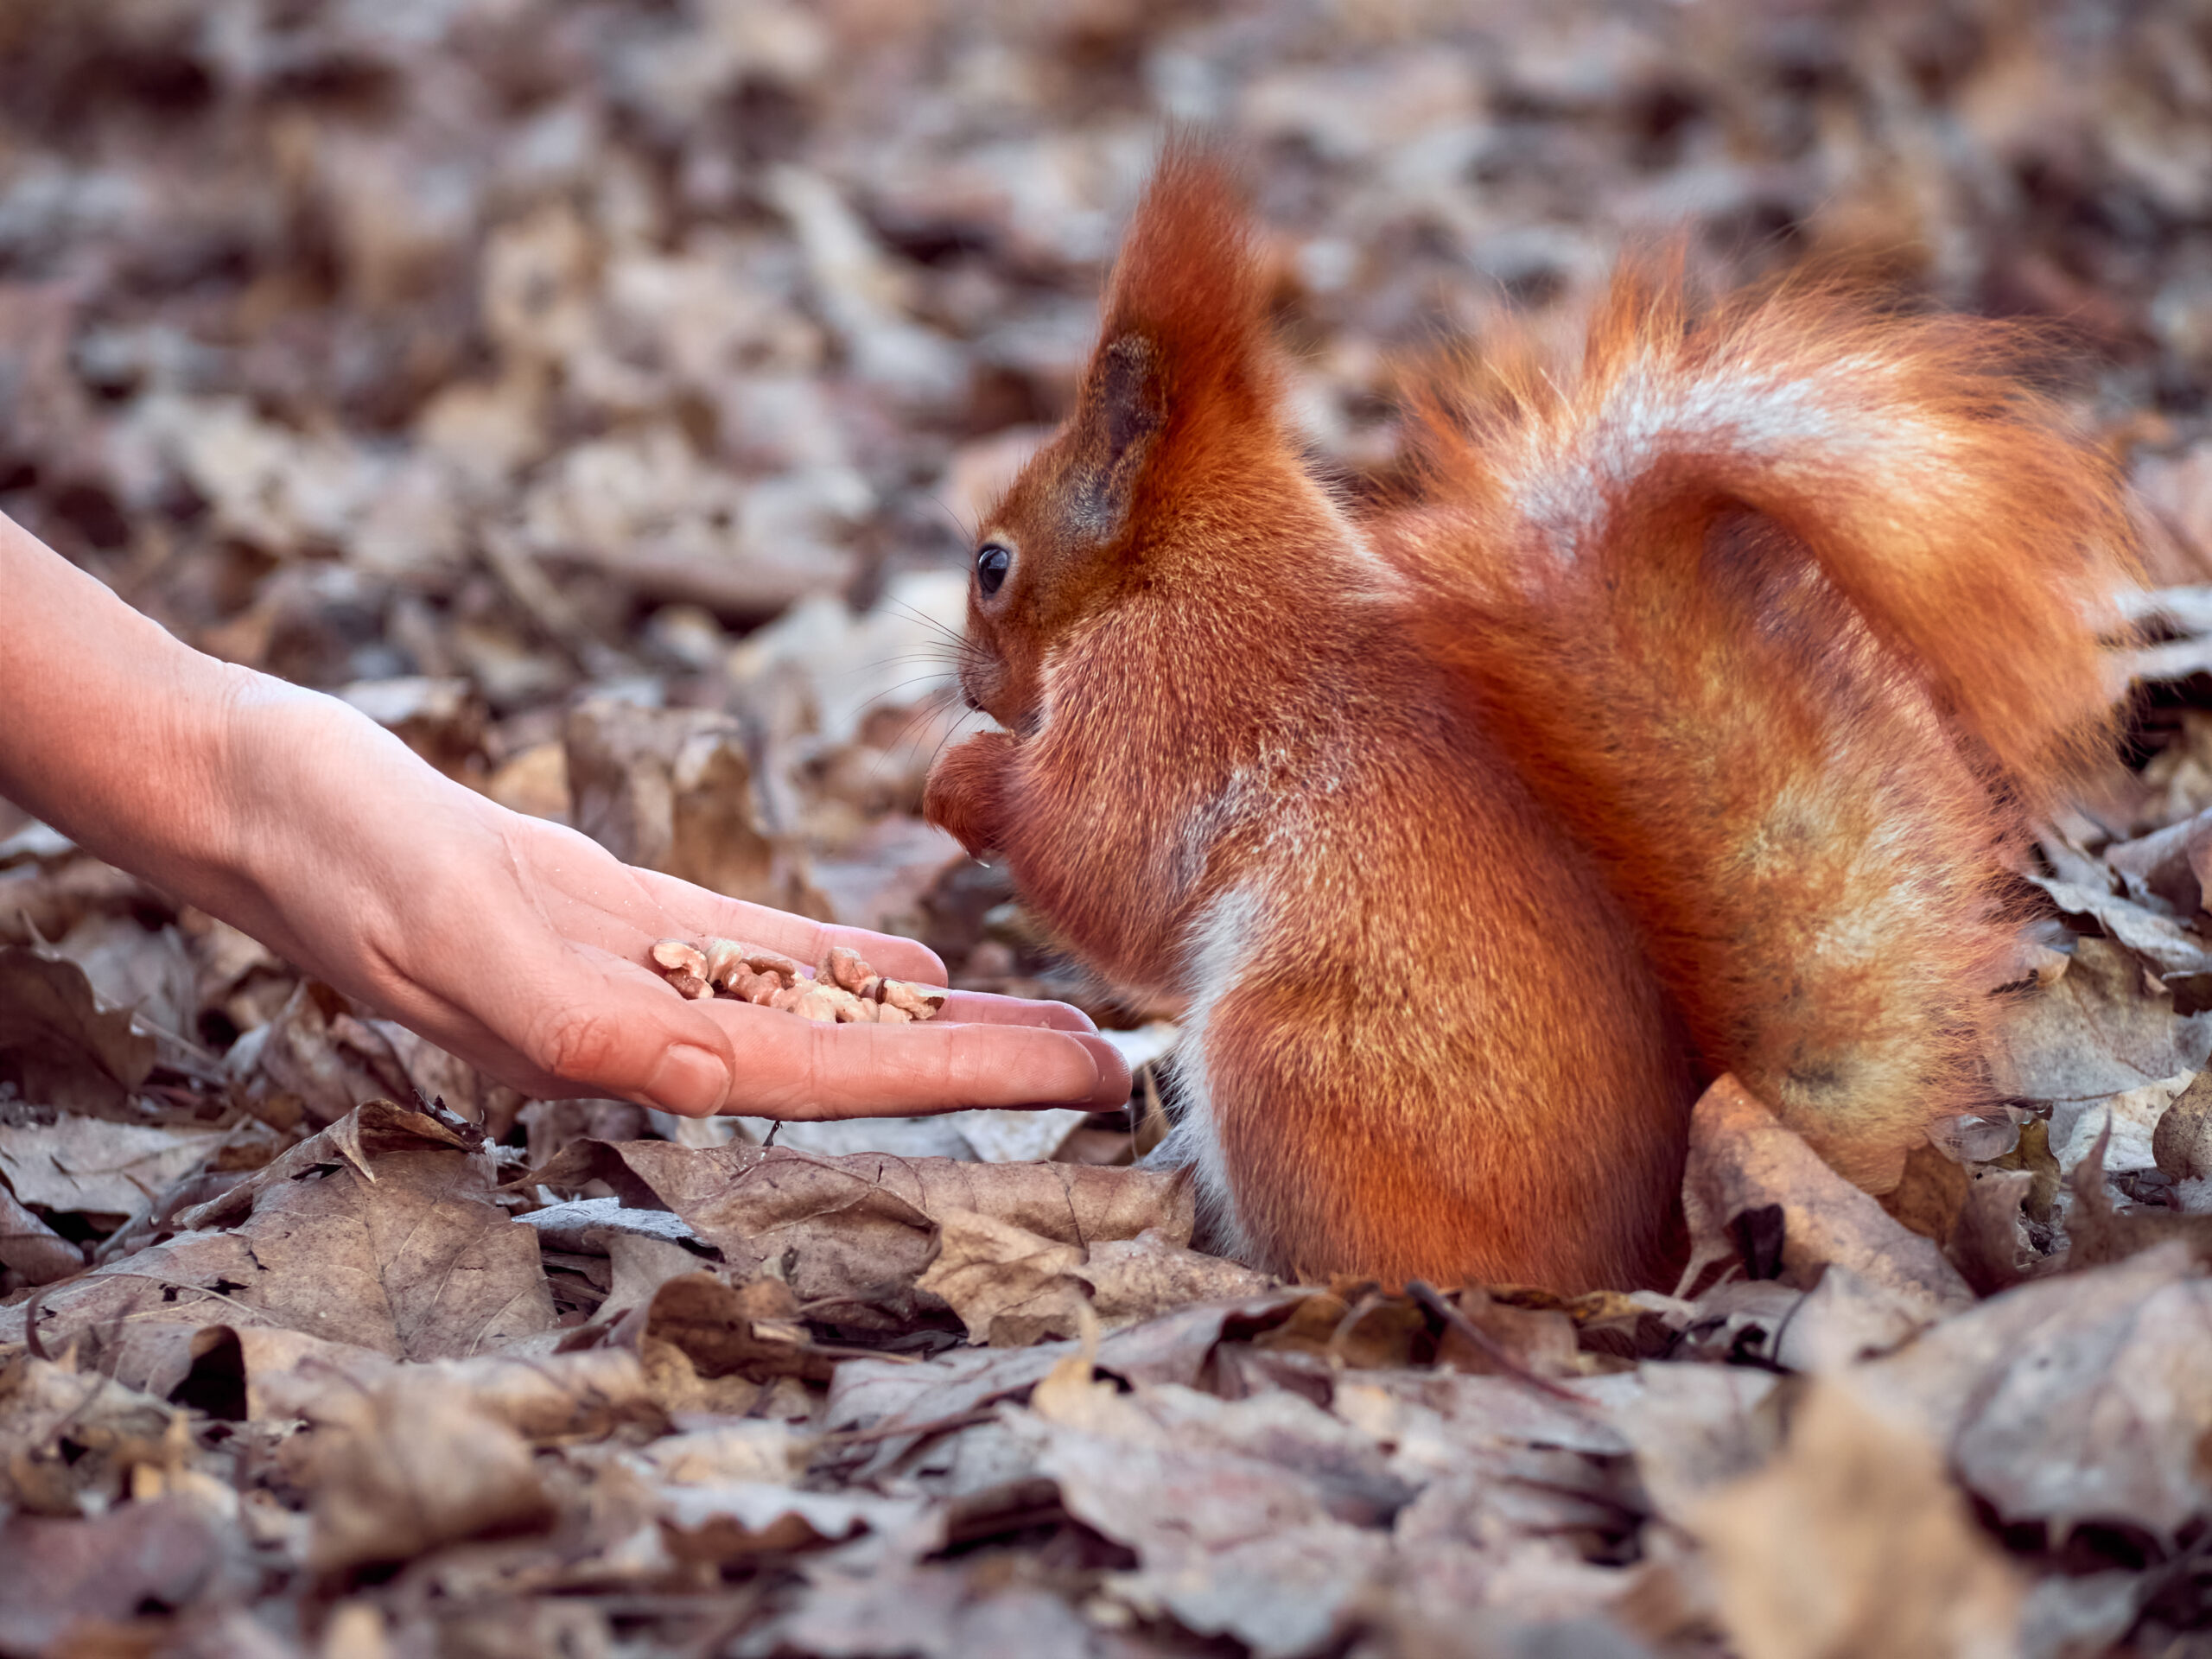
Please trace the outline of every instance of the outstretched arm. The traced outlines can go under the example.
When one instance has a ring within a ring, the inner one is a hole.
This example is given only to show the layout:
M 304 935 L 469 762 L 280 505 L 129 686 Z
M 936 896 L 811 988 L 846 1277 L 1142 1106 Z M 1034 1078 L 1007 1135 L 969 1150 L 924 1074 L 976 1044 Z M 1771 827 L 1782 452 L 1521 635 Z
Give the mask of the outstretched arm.
M 1127 1098 L 1127 1069 L 1081 1014 L 1063 1005 L 955 994 L 939 1020 L 915 1027 L 829 1026 L 738 1001 L 681 1000 L 644 963 L 649 944 L 667 936 L 743 938 L 814 962 L 830 942 L 848 944 L 887 975 L 944 983 L 935 955 L 910 940 L 815 924 L 625 865 L 574 830 L 508 811 L 442 775 L 346 704 L 195 652 L 0 515 L 0 791 L 100 855 L 249 932 L 294 963 L 507 1083 L 539 1096 L 609 1093 L 693 1116 L 726 1111 L 789 1118 L 861 1116 L 1041 1103 L 1114 1105 Z

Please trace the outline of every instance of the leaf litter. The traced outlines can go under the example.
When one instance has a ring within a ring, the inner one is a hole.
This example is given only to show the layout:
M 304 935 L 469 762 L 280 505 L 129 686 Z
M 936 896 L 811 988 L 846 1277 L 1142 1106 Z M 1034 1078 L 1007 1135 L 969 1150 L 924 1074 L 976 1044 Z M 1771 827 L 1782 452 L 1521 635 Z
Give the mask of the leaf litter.
M 1445 1656 L 2194 1653 L 2212 1625 L 2212 432 L 2202 415 L 2212 362 L 2212 47 L 2183 4 L 1851 9 L 1308 6 L 467 0 L 401 9 L 28 0 L 0 22 L 0 505 L 199 646 L 342 696 L 442 770 L 518 810 L 574 823 L 624 857 L 756 900 L 925 939 L 964 988 L 1081 1001 L 1138 1066 L 1130 1109 L 810 1124 L 677 1120 L 614 1101 L 528 1102 L 0 804 L 0 1653 L 80 1655 L 1327 1655 Z M 947 685 L 973 517 L 1067 406 L 1118 221 L 1167 119 L 1207 123 L 1250 143 L 1312 448 L 1353 489 L 1389 481 L 1392 353 L 1509 310 L 1566 315 L 1627 238 L 1688 226 L 1694 257 L 1725 276 L 1872 247 L 1942 302 L 2065 321 L 2100 371 L 2079 411 L 2130 471 L 2149 551 L 2133 761 L 2046 829 L 2031 870 L 2041 912 L 1989 1069 L 2003 1109 L 1948 1127 L 1878 1203 L 1847 1185 L 1727 1079 L 1700 1103 L 1685 1190 L 1696 1270 L 1666 1290 L 1278 1285 L 1211 1255 L 1188 1188 L 1134 1162 L 1166 1129 L 1176 1009 L 1106 1001 L 1061 963 L 1007 881 L 918 818 L 929 758 L 962 728 Z

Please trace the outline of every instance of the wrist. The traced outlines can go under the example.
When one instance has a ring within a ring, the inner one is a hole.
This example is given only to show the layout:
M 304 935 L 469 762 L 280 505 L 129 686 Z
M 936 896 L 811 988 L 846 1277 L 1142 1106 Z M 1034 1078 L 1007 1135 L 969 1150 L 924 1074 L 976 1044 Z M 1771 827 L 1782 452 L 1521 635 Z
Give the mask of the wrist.
M 441 776 L 366 716 L 335 699 L 246 671 L 231 670 L 213 753 L 219 767 L 207 836 L 200 847 L 201 876 L 217 903 L 199 901 L 307 968 L 334 979 L 352 980 L 365 963 L 388 963 L 403 951 L 406 915 L 438 890 L 443 861 L 432 849 L 454 850 L 467 838 L 479 798 Z

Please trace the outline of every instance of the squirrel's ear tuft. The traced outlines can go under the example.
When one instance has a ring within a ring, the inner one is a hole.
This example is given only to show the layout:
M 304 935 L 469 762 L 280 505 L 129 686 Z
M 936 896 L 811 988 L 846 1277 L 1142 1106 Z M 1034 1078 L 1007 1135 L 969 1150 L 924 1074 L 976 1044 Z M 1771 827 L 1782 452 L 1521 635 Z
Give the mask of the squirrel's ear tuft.
M 1068 494 L 1084 531 L 1109 537 L 1124 520 L 1147 460 L 1163 442 L 1185 458 L 1207 452 L 1215 436 L 1274 435 L 1277 376 L 1268 322 L 1268 283 L 1242 193 L 1225 162 L 1191 142 L 1171 143 L 1127 233 L 1106 298 L 1104 329 L 1080 389 L 1072 426 L 1075 486 Z

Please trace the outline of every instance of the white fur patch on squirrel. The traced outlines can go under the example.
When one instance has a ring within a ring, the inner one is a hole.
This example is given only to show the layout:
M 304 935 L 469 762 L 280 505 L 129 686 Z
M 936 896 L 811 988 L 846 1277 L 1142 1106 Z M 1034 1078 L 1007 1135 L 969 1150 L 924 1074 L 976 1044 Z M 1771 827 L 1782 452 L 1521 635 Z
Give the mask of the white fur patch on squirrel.
M 657 942 L 649 952 L 653 964 L 683 995 L 696 1001 L 721 996 L 793 1013 L 820 1022 L 903 1024 L 930 1019 L 944 1007 L 946 989 L 880 976 L 855 950 L 832 946 L 810 979 L 796 961 L 775 950 L 726 938 L 709 938 L 696 943 L 672 938 Z

